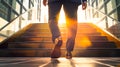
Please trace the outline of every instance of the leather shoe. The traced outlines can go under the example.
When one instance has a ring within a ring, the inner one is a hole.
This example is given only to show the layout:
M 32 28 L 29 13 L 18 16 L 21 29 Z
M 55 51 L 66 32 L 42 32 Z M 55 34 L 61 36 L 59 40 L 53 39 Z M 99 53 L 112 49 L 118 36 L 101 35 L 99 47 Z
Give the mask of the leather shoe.
M 55 46 L 51 54 L 51 58 L 59 58 L 61 55 L 61 49 L 60 49 L 62 45 L 62 40 L 58 40 L 58 41 Z
M 67 60 L 68 59 L 72 59 L 72 53 L 71 52 L 67 52 L 66 55 Z

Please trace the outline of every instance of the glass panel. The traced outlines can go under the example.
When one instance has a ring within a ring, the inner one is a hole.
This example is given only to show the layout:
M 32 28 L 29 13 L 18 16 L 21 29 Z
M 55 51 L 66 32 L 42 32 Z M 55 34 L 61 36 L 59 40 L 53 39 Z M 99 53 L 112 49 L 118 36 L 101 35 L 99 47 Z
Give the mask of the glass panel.
M 29 24 L 33 21 L 34 22 L 38 19 L 35 17 L 37 17 L 36 13 L 37 15 L 36 11 L 30 10 L 32 11 L 28 12 L 24 13 L 26 11 L 22 8 L 22 14 L 23 12 L 24 14 L 23 15 L 16 19 L 12 22 L 6 27 L 2 30 L 0 32 L 0 42 L 1 42 L 5 39 L 9 37 L 21 29 Z M 14 9 L 19 13 L 20 13 L 19 10 L 20 12 L 20 7 L 19 3 L 15 2 L 17 3 L 12 4 L 17 6 L 11 6 L 16 8 Z M 2 18 L 0 16 L 0 21 L 4 21 L 0 23 L 0 28 L 2 28 L 5 24 L 9 23 L 7 22 Z M 17 17 L 17 15 L 13 12 L 9 12 L 12 14 L 9 14 L 13 16 L 11 17 L 12 19 Z M 5 14 L 6 17 L 8 17 L 8 15 L 7 10 Z M 24 3 L 24 6 L 27 7 L 29 6 Z M 28 21 L 28 13 L 30 17 L 31 17 Z M 28 2 L 30 0 L 23 0 Z M 6 11 L 4 10 L 5 9 L 7 8 L 4 8 L 3 10 L 3 7 L 2 10 Z M 10 0 L 4 0 L 7 1 L 12 1 Z M 12 0 L 15 1 L 17 0 Z M 2 6 L 4 6 L 3 4 Z M 0 13 L 1 15 L 1 11 Z M 0 8 L 1 9 L 1 6 Z
M 15 20 L 1 31 L 0 32 L 0 41 L 2 41 L 2 40 L 7 38 L 8 37 L 9 37 L 14 34 L 14 33 L 18 31 L 29 24 L 30 24 L 29 20 L 28 19 L 28 13 L 27 12 L 20 17 Z M 2 37 L 1 34 L 5 36 L 8 36 L 6 37 Z M 1 23 L 0 22 L 0 24 L 1 24 Z
M 12 35 L 14 32 L 18 30 L 18 23 L 19 19 L 16 19 L 15 21 L 10 24 L 10 25 L 5 28 L 3 29 L 5 30 L 0 31 L 0 33 L 5 35 L 8 36 Z
M 6 7 L 1 1 L 0 3 L 0 17 L 1 17 L 7 21 L 8 21 L 8 7 Z
M 20 5 L 17 1 L 16 3 L 16 7 L 15 10 L 18 11 L 16 12 L 20 14 Z
M 105 8 L 103 7 L 100 11 L 104 13 L 105 13 Z
M 108 28 L 112 26 L 113 24 L 114 26 L 114 20 L 108 17 L 107 16 L 108 22 Z
M 0 29 L 5 25 L 8 23 L 10 22 L 8 22 L 2 18 L 0 16 Z
M 117 20 L 118 18 L 117 14 L 117 10 L 116 10 L 109 16 Z
M 99 12 L 98 15 L 99 13 L 99 18 L 102 18 L 106 16 L 104 14 Z
M 104 3 L 104 0 L 98 0 L 98 5 L 99 9 Z
M 103 20 L 97 24 L 100 28 L 105 29 L 106 29 L 106 20 L 105 19 Z
M 26 12 L 24 11 L 26 10 L 22 9 L 22 13 Z
M 120 5 L 120 0 L 116 0 L 116 4 L 117 6 Z
M 3 0 L 6 2 L 9 4 L 10 4 L 10 0 Z
M 23 5 L 27 10 L 29 6 L 29 0 L 23 0 Z
M 96 8 L 96 0 L 93 5 L 94 5 L 94 8 Z
M 120 5 L 117 9 L 117 14 L 119 22 L 120 20 Z
M 116 9 L 115 0 L 110 0 L 107 4 L 107 13 L 110 13 L 115 7 Z
M 7 38 L 3 36 L 1 36 L 3 34 L 0 34 L 0 43 L 1 42 Z

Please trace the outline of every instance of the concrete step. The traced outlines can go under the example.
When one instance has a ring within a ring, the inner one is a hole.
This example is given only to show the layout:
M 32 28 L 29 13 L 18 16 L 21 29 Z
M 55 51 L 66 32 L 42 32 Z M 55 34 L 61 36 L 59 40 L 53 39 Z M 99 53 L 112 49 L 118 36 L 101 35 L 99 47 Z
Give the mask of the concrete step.
M 34 30 L 29 30 L 24 33 L 24 34 L 27 33 L 34 33 L 32 32 L 37 33 L 51 33 L 49 29 L 32 29 Z M 89 29 L 79 29 L 78 28 L 77 33 L 98 33 L 95 29 L 91 29 L 87 28 Z M 60 32 L 68 33 L 66 32 L 69 30 L 65 29 L 60 29 Z
M 33 36 L 37 37 L 46 36 L 51 36 L 51 33 L 47 32 L 48 33 L 41 32 L 37 32 L 29 33 L 31 32 L 27 32 L 22 35 L 23 37 L 26 36 L 24 37 L 28 36 Z M 93 33 L 89 32 L 81 32 L 76 34 L 78 35 L 76 36 L 82 36 L 80 35 L 84 36 L 88 36 L 93 35 L 94 36 L 101 35 L 101 33 L 97 32 L 91 32 Z M 62 37 L 63 36 L 67 36 L 67 33 L 61 32 Z
M 92 45 L 87 48 L 117 48 L 117 47 L 114 42 L 91 42 Z
M 51 39 L 51 35 L 48 24 L 46 23 L 35 23 L 35 25 L 34 23 L 32 27 L 31 25 L 31 28 L 27 30 L 24 34 L 18 37 L 14 40 L 12 40 L 9 42 L 7 42 L 8 46 L 8 48 L 4 49 L 0 49 L 0 52 L 3 54 L 0 54 L 0 56 L 18 57 L 49 57 L 51 52 L 55 45 L 52 43 Z M 91 57 L 96 56 L 103 56 L 101 57 L 106 56 L 120 56 L 119 52 L 120 49 L 116 49 L 118 48 L 116 47 L 114 42 L 109 41 L 106 36 L 102 36 L 100 32 L 99 32 L 93 27 L 88 23 L 80 23 L 82 24 L 78 24 L 78 30 L 76 38 L 75 48 L 73 52 L 73 56 L 79 57 L 84 56 L 84 57 L 86 56 L 88 57 L 93 56 Z M 63 38 L 63 44 L 61 48 L 62 54 L 62 56 L 65 56 L 66 48 L 65 50 L 66 44 L 67 34 L 67 30 L 65 26 L 60 26 L 61 33 Z
M 30 36 L 28 37 L 24 36 L 26 37 L 19 37 L 19 38 L 15 40 L 15 42 L 18 41 L 22 42 L 21 41 L 23 42 L 28 41 L 41 41 L 39 42 L 43 41 L 41 42 L 48 41 L 52 41 L 51 38 L 51 36 L 45 37 L 41 36 L 41 37 Z M 108 40 L 106 36 L 83 36 L 81 35 L 80 37 L 80 35 L 76 37 L 76 41 L 79 40 L 77 41 L 84 39 L 84 38 L 88 38 L 88 40 L 90 40 L 92 42 L 107 42 Z M 63 41 L 66 41 L 67 40 L 67 36 L 65 37 L 66 36 L 62 37 Z
M 10 42 L 8 45 L 9 48 L 52 48 L 56 45 L 52 43 L 53 42 L 47 41 L 49 42 L 45 41 L 47 42 Z M 77 48 L 82 48 L 80 47 L 89 48 L 116 48 L 115 43 L 113 42 L 85 42 L 79 43 L 81 42 L 76 42 L 74 47 Z M 66 42 L 63 42 L 61 49 L 62 48 L 66 48 Z
M 0 56 L 3 57 L 1 56 L 6 57 L 50 57 L 50 55 L 52 51 L 52 49 L 47 49 L 43 48 L 45 49 L 40 48 L 38 49 L 29 48 L 27 49 L 21 48 L 19 49 L 0 49 Z M 97 49 L 99 48 L 95 49 L 97 48 L 91 49 L 77 48 L 73 50 L 75 51 L 72 52 L 73 57 L 119 57 L 120 55 L 120 49 L 115 48 L 113 49 L 114 48 L 110 49 L 106 49 L 108 48 L 102 49 Z M 62 48 L 64 49 L 61 49 L 61 54 L 62 52 L 61 57 L 64 57 L 66 52 L 66 49 Z

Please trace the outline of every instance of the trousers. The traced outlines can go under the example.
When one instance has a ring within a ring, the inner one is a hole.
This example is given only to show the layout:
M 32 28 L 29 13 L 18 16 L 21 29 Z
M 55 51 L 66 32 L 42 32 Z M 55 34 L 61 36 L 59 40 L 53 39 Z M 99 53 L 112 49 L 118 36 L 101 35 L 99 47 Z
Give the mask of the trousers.
M 77 31 L 77 12 L 79 4 L 71 2 L 69 2 L 65 0 L 61 1 L 59 1 L 51 2 L 49 3 L 48 1 L 48 5 L 49 17 L 48 21 L 51 33 L 52 33 L 52 41 L 54 42 L 57 37 L 61 36 L 61 34 L 60 30 L 58 26 L 58 22 L 60 11 L 63 4 L 63 9 L 65 13 L 65 16 L 67 28 L 68 32 L 67 31 L 68 35 L 67 33 L 68 37 L 67 35 L 66 50 L 69 51 L 73 51 L 75 43 L 75 39 Z

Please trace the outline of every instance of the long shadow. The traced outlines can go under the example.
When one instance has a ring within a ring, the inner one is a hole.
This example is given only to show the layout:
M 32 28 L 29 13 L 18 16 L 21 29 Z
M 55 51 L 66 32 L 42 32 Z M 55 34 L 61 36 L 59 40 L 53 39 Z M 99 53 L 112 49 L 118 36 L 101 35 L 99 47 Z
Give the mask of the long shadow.
M 51 61 L 47 63 L 40 66 L 38 67 L 58 67 L 58 64 L 61 62 L 57 59 L 51 59 Z
M 71 59 L 61 60 L 55 59 L 51 59 L 51 61 L 47 63 L 40 66 L 38 67 L 76 67 L 73 60 Z M 64 62 L 68 62 L 69 63 L 64 63 Z

